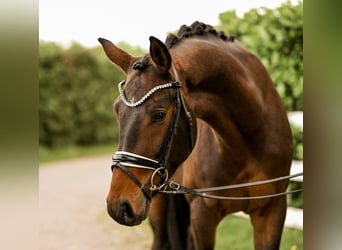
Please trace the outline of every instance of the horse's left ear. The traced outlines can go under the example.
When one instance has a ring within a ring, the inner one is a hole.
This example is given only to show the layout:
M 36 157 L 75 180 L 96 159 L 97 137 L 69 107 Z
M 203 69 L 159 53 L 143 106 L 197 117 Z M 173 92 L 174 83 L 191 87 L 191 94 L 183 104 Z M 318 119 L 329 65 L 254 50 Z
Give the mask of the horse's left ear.
M 98 38 L 98 40 L 101 44 L 108 58 L 114 63 L 120 67 L 123 71 L 127 73 L 129 68 L 129 67 L 134 59 L 131 55 L 115 46 L 113 43 L 103 38 Z
M 165 44 L 158 39 L 152 36 L 151 35 L 149 39 L 150 41 L 150 56 L 153 62 L 163 71 L 169 71 L 169 70 L 171 66 L 171 60 L 172 62 L 171 56 Z

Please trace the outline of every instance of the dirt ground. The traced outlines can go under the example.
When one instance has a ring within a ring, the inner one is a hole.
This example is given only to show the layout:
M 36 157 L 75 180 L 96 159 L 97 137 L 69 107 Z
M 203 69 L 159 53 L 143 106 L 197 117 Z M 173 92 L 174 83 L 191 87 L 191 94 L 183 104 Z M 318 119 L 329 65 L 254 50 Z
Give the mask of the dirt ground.
M 118 224 L 110 218 L 106 211 L 106 197 L 109 187 L 111 176 L 110 166 L 111 162 L 111 155 L 104 156 L 78 159 L 40 165 L 39 173 L 39 249 L 44 250 L 94 250 L 98 249 L 105 250 L 125 249 L 134 250 L 149 249 L 152 241 L 152 233 L 147 221 L 140 226 L 134 227 L 126 227 Z

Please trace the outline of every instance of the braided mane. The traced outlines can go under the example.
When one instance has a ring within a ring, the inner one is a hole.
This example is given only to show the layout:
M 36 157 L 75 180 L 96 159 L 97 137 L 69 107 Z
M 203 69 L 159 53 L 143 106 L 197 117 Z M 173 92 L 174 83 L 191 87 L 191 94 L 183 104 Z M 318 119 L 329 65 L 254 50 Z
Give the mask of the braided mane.
M 177 35 L 171 34 L 168 35 L 166 39 L 165 43 L 168 48 L 170 48 L 182 40 L 194 36 L 212 35 L 220 38 L 225 41 L 234 41 L 235 37 L 234 35 L 230 35 L 228 36 L 222 31 L 217 31 L 213 26 L 196 21 L 194 23 L 189 26 L 183 25 L 178 29 Z
M 196 21 L 194 23 L 189 26 L 183 25 L 178 29 L 177 35 L 171 34 L 168 35 L 165 42 L 167 48 L 171 48 L 173 46 L 177 44 L 184 39 L 189 38 L 195 36 L 200 36 L 211 35 L 220 38 L 225 41 L 229 41 L 234 42 L 235 38 L 235 36 L 231 34 L 227 36 L 223 31 L 217 31 L 213 26 Z M 150 65 L 150 59 L 147 53 L 146 55 L 141 58 L 133 64 L 133 69 L 137 70 L 143 71 L 146 67 Z

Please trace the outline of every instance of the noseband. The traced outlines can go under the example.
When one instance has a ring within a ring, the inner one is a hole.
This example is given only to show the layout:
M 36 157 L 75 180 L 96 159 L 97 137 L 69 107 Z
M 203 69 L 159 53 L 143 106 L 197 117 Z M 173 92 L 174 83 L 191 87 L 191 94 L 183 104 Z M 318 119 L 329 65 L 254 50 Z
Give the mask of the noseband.
M 181 82 L 179 81 L 177 73 L 174 67 L 173 68 L 175 77 L 175 81 L 156 86 L 146 93 L 140 100 L 133 102 L 128 101 L 124 93 L 123 87 L 125 81 L 120 82 L 118 86 L 121 99 L 125 105 L 134 108 L 142 104 L 155 92 L 168 88 L 176 88 L 176 97 L 172 117 L 172 119 L 168 134 L 162 148 L 163 148 L 159 161 L 154 160 L 144 156 L 124 151 L 116 151 L 112 158 L 113 162 L 111 167 L 112 171 L 116 166 L 127 174 L 132 180 L 142 191 L 148 200 L 151 200 L 153 194 L 157 191 L 161 190 L 166 184 L 168 180 L 168 172 L 166 168 L 166 165 L 168 161 L 176 129 L 182 108 L 184 110 L 187 117 L 190 134 L 190 139 L 191 147 L 193 148 L 195 142 L 194 135 L 194 131 L 192 118 L 185 104 L 181 91 Z M 151 178 L 151 183 L 147 185 L 143 185 L 129 170 L 129 168 L 134 168 L 145 169 L 153 171 Z M 161 179 L 160 184 L 155 184 L 154 180 L 157 173 Z

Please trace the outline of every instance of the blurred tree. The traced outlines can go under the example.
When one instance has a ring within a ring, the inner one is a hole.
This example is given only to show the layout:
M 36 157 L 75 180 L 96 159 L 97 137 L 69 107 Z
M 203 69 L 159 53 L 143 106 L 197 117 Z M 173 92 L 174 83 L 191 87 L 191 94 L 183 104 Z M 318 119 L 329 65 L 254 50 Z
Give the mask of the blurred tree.
M 299 1 L 297 5 L 292 5 L 289 1 L 284 3 L 278 8 L 273 10 L 267 8 L 253 9 L 245 13 L 243 17 L 239 18 L 234 10 L 219 14 L 219 18 L 221 23 L 217 28 L 223 30 L 228 34 L 233 33 L 241 43 L 259 57 L 270 73 L 277 89 L 288 111 L 289 110 L 303 110 L 303 2 Z
M 41 41 L 39 51 L 39 99 L 40 103 L 39 114 L 39 138 L 40 144 L 48 147 L 52 147 L 70 145 L 87 145 L 99 143 L 113 143 L 117 140 L 118 132 L 117 126 L 112 110 L 112 106 L 114 101 L 118 95 L 116 83 L 124 79 L 124 75 L 121 70 L 109 63 L 103 52 L 102 48 L 98 47 L 90 49 L 85 48 L 76 43 L 72 44 L 69 48 L 64 48 L 54 43 Z

